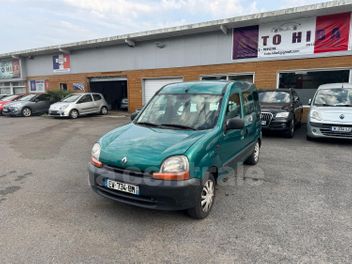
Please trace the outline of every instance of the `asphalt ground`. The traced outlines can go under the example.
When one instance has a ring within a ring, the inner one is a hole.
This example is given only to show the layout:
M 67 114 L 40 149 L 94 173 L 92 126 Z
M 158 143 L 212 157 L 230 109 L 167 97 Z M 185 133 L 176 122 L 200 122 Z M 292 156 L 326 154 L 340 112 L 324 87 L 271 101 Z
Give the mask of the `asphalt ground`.
M 101 197 L 92 192 L 88 184 L 87 169 L 91 148 L 95 141 L 106 132 L 128 122 L 127 117 L 110 117 L 95 116 L 71 120 L 59 120 L 46 117 L 20 118 L 0 117 L 0 263 L 7 263 L 304 263 L 352 263 L 352 144 L 341 141 L 306 142 L 304 128 L 300 129 L 293 140 L 271 135 L 264 137 L 260 163 L 255 167 L 241 167 L 237 176 L 218 186 L 215 205 L 210 216 L 202 221 L 193 220 L 183 212 L 163 212 L 143 209 L 117 203 Z

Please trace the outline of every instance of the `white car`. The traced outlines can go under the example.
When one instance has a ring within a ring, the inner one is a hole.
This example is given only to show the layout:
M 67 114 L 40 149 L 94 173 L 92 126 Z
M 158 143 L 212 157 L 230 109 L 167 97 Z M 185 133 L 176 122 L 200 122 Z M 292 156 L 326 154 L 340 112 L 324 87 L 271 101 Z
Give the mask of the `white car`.
M 82 115 L 95 114 L 100 114 L 104 115 L 108 114 L 108 106 L 102 94 L 96 93 L 76 93 L 70 95 L 59 102 L 51 105 L 49 109 L 49 116 L 58 117 L 69 117 L 75 119 Z
M 352 139 L 352 84 L 344 83 L 338 83 L 334 84 L 327 84 L 319 87 L 311 103 L 310 113 L 309 114 L 307 128 L 307 138 L 308 140 L 316 138 L 335 138 Z

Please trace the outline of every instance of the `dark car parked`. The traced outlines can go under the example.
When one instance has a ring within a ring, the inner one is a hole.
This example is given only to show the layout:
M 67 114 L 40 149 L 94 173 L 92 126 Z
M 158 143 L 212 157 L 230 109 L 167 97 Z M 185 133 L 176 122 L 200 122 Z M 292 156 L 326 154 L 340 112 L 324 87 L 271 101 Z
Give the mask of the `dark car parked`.
M 48 112 L 49 106 L 57 101 L 54 98 L 48 94 L 30 94 L 25 96 L 14 102 L 8 104 L 4 106 L 3 111 L 3 115 L 8 116 L 20 116 L 29 117 L 33 115 L 40 115 Z
M 262 91 L 259 92 L 259 98 L 261 106 L 262 111 L 261 115 L 262 125 L 263 131 L 276 131 L 284 133 L 286 137 L 292 138 L 294 135 L 295 129 L 301 125 L 303 113 L 303 105 L 298 95 L 294 89 L 276 89 L 278 90 Z

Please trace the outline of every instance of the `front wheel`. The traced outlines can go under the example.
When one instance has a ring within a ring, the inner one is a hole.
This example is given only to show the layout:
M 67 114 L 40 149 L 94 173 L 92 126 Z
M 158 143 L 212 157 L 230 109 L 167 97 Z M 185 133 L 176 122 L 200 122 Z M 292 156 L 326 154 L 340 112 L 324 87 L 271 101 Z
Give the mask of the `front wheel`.
M 30 117 L 32 114 L 32 112 L 30 108 L 26 107 L 24 108 L 23 108 L 22 112 L 22 116 L 26 117 Z
M 258 142 L 256 142 L 254 149 L 252 153 L 245 162 L 246 164 L 251 165 L 255 165 L 259 162 L 260 152 L 260 143 Z
M 71 110 L 69 115 L 71 119 L 77 119 L 79 115 L 78 111 L 76 109 L 72 109 L 74 110 Z
M 206 218 L 209 214 L 213 206 L 215 197 L 215 180 L 213 176 L 209 175 L 201 187 L 201 191 L 198 197 L 197 196 L 196 207 L 192 208 L 187 211 L 189 215 L 193 218 L 198 219 L 202 219 Z

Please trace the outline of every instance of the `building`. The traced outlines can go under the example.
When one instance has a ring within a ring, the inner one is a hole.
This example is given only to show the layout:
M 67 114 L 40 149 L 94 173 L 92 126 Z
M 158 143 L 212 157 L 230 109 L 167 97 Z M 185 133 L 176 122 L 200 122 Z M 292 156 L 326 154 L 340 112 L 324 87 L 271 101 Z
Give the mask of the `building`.
M 114 109 L 118 109 L 121 99 L 128 97 L 130 112 L 142 107 L 160 87 L 171 82 L 202 80 L 243 80 L 255 82 L 259 89 L 271 89 L 287 87 L 296 88 L 306 103 L 320 84 L 336 82 L 352 82 L 352 1 L 333 1 L 324 3 L 288 9 L 183 26 L 117 36 L 62 45 L 0 54 L 0 93 L 8 92 L 21 93 L 26 91 L 33 93 L 56 89 L 75 91 L 91 91 L 102 92 Z

